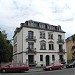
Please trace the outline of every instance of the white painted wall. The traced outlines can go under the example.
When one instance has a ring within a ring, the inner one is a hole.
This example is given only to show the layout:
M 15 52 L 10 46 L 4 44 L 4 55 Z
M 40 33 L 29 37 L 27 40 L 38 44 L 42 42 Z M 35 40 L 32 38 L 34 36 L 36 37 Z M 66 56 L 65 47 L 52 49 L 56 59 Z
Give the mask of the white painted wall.
M 34 59 L 36 62 L 38 67 L 39 65 L 40 67 L 40 64 L 46 65 L 46 60 L 45 59 L 46 55 L 49 55 L 50 57 L 50 63 L 53 63 L 52 59 L 52 55 L 55 55 L 55 61 L 58 61 L 59 60 L 59 56 L 58 53 L 54 53 L 54 52 L 58 52 L 58 45 L 57 41 L 59 33 L 61 36 L 62 34 L 62 39 L 65 39 L 65 34 L 63 33 L 57 32 L 53 32 L 53 40 L 52 40 L 54 43 L 54 50 L 49 50 L 48 43 L 49 45 L 48 41 L 49 43 L 50 39 L 48 39 L 48 32 L 52 32 L 53 31 L 49 31 L 37 29 L 23 27 L 20 31 L 20 32 L 16 34 L 17 38 L 17 53 L 18 53 L 22 52 L 23 49 L 23 52 L 25 52 L 26 51 L 28 46 L 28 42 L 26 40 L 26 36 L 28 36 L 28 31 L 33 31 L 34 32 L 34 36 L 36 36 L 36 42 L 34 42 L 34 49 L 35 47 L 37 52 L 42 52 L 42 53 L 37 53 L 38 54 L 34 55 Z M 22 61 L 20 62 L 24 61 L 22 62 L 28 65 L 27 61 L 28 59 L 28 55 L 25 53 L 23 53 L 23 55 L 22 54 L 18 54 L 17 57 L 17 62 Z M 46 42 L 46 50 L 40 50 L 40 42 L 41 40 L 45 40 Z M 46 39 L 40 39 L 40 31 L 45 31 L 45 33 Z M 44 58 L 42 63 L 41 61 L 40 63 L 40 55 L 43 55 L 43 59 Z M 63 49 L 67 50 L 66 49 L 66 41 L 63 45 Z M 64 57 L 67 62 L 67 56 L 65 52 Z M 43 53 L 44 51 L 48 53 L 46 53 Z M 49 53 L 48 52 L 50 52 L 52 53 Z

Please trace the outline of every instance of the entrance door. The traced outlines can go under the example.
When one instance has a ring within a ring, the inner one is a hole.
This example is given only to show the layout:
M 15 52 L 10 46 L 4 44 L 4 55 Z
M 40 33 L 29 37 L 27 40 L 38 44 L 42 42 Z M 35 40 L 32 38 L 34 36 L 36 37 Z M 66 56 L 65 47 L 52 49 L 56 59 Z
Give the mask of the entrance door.
M 34 55 L 28 55 L 28 61 L 29 65 L 33 65 L 34 63 Z
M 59 59 L 60 63 L 63 63 L 64 62 L 63 55 L 59 55 Z
M 49 59 L 49 55 L 46 55 L 46 66 L 50 65 Z

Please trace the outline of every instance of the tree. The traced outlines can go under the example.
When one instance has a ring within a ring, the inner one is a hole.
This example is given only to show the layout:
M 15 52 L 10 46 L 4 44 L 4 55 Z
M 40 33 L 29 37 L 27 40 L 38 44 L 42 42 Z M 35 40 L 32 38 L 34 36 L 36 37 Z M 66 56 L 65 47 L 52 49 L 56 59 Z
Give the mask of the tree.
M 4 32 L 0 31 L 0 63 L 3 62 L 7 62 L 12 61 L 13 53 L 13 47 L 10 41 L 10 40 L 7 39 L 7 34 Z
M 75 33 L 72 37 L 72 40 L 74 43 L 75 39 Z

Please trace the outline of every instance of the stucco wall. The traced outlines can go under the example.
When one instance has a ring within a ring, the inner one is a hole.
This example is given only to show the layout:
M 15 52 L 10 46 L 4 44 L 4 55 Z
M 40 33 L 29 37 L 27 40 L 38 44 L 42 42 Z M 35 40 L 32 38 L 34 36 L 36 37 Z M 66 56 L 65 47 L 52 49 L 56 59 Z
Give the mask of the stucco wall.
M 59 49 L 57 41 L 58 39 L 58 35 L 62 35 L 62 40 L 63 38 L 65 42 L 65 33 L 56 32 L 44 30 L 29 28 L 23 27 L 17 35 L 18 39 L 17 37 L 17 53 L 19 53 L 21 54 L 17 54 L 17 62 L 21 61 L 22 62 L 28 65 L 28 54 L 25 53 L 25 52 L 27 49 L 28 45 L 28 41 L 26 41 L 26 37 L 28 36 L 28 31 L 33 31 L 34 32 L 34 36 L 36 36 L 36 42 L 32 41 L 34 42 L 34 48 L 36 48 L 36 52 L 40 52 L 35 54 L 34 55 L 34 61 L 36 61 L 38 67 L 39 65 L 40 67 L 40 64 L 46 65 L 46 59 L 45 59 L 47 54 L 48 55 L 50 56 L 50 64 L 53 63 L 52 59 L 52 55 L 55 55 L 55 61 L 57 62 L 59 59 L 58 50 L 59 52 L 58 48 Z M 42 40 L 46 41 L 46 50 L 40 50 L 40 41 Z M 54 42 L 54 50 L 49 50 L 49 43 L 47 42 L 52 41 Z M 40 31 L 45 31 L 45 33 L 46 39 L 40 39 Z M 53 34 L 53 40 L 49 39 L 48 38 L 48 32 L 52 32 Z M 63 50 L 64 48 L 66 52 L 66 41 L 63 45 Z M 43 62 L 40 61 L 40 55 L 43 55 Z M 64 54 L 63 54 L 66 61 L 67 63 L 67 57 L 66 53 Z M 19 52 L 24 52 L 22 54 Z

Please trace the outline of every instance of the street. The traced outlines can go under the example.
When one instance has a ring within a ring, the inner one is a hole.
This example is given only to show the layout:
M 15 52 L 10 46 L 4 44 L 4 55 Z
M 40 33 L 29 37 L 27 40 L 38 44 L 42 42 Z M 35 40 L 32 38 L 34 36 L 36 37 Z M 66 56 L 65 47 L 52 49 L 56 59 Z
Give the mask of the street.
M 31 70 L 27 72 L 23 73 L 0 73 L 0 75 L 75 75 L 75 68 L 70 68 L 72 69 L 66 69 L 58 70 L 48 71 L 44 71 L 40 69 L 41 70 Z

